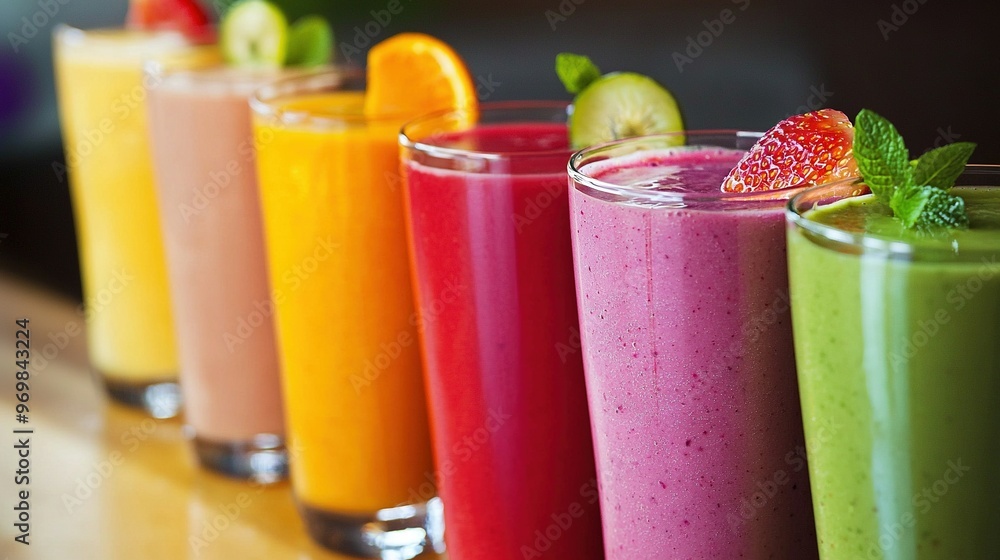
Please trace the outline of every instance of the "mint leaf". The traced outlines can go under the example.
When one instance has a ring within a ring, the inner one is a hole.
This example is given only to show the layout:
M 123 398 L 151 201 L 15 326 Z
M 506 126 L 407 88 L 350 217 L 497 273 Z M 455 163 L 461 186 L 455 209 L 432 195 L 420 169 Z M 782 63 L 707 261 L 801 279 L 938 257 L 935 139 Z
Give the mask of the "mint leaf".
M 860 174 L 877 198 L 887 202 L 892 198 L 897 188 L 905 188 L 911 185 L 911 167 L 903 139 L 897 130 L 889 121 L 870 110 L 862 109 L 855 120 L 855 135 L 853 145 L 853 152 Z
M 599 69 L 587 56 L 570 53 L 559 53 L 556 58 L 556 73 L 568 92 L 575 95 L 581 91 L 592 82 L 599 78 L 601 74 Z
M 913 182 L 917 185 L 928 185 L 945 190 L 950 189 L 964 170 L 966 164 L 977 145 L 969 142 L 959 142 L 940 147 L 925 153 L 917 159 L 913 169 Z
M 895 216 L 902 221 L 905 227 L 910 228 L 914 227 L 919 220 L 921 215 L 929 201 L 932 187 L 911 187 L 903 189 L 897 189 L 892 196 L 890 200 L 890 206 Z
M 890 205 L 896 217 L 900 219 L 906 228 L 921 227 L 968 227 L 969 222 L 963 199 L 937 187 L 929 185 L 921 185 L 897 190 L 893 196 Z
M 917 226 L 936 226 L 966 228 L 970 225 L 964 201 L 961 197 L 949 194 L 945 191 L 933 186 L 924 186 L 920 189 L 931 189 L 927 202 L 917 221 Z

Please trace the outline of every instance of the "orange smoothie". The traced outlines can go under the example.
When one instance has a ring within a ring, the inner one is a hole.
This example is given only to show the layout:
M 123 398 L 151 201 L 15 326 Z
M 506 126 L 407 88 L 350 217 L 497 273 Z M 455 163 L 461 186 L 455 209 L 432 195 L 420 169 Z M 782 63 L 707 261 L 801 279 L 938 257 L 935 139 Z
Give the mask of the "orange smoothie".
M 259 93 L 254 103 L 258 169 L 270 279 L 276 302 L 276 324 L 285 398 L 292 480 L 298 500 L 308 508 L 340 514 L 366 514 L 405 503 L 424 502 L 434 496 L 433 473 L 414 301 L 411 288 L 402 191 L 399 185 L 397 137 L 403 118 L 369 119 L 362 116 L 363 92 L 281 93 L 276 85 L 272 97 Z

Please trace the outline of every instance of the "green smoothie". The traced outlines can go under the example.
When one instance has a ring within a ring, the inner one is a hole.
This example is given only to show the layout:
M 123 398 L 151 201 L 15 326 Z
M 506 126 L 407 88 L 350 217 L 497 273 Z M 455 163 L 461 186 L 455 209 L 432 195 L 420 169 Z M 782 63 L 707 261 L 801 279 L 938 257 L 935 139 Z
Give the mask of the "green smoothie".
M 885 206 L 870 195 L 847 198 L 803 213 L 789 228 L 788 251 L 795 346 L 813 500 L 822 560 L 911 560 L 1000 558 L 1000 187 L 960 187 L 951 191 L 965 199 L 971 226 L 969 230 L 906 231 Z

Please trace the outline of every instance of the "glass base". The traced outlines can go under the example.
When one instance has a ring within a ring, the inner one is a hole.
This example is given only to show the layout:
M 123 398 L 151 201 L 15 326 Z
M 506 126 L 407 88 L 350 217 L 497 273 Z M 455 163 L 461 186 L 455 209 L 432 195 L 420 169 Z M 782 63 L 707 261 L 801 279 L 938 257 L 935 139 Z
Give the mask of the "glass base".
M 275 483 L 288 477 L 288 454 L 283 437 L 272 434 L 259 434 L 250 440 L 225 442 L 209 440 L 194 435 L 192 440 L 197 458 L 202 466 L 230 477 L 255 481 L 263 483 Z
M 176 381 L 162 381 L 134 382 L 117 380 L 98 374 L 108 394 L 114 401 L 133 407 L 143 409 L 153 417 L 158 419 L 173 418 L 179 414 L 182 406 L 182 400 L 179 386 Z
M 371 515 L 348 514 L 331 512 L 300 504 L 300 508 L 308 533 L 319 544 L 335 552 L 365 558 L 374 558 L 384 560 L 406 560 L 444 552 L 444 534 L 443 507 L 439 498 L 433 498 L 424 504 L 408 505 L 379 510 Z

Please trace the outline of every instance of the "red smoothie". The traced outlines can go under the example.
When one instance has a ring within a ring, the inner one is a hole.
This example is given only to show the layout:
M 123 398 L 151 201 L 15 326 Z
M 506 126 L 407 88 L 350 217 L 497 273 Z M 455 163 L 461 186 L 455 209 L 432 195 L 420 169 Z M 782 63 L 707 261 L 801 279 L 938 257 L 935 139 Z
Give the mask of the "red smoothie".
M 573 272 L 565 167 L 570 151 L 564 122 L 481 124 L 467 132 L 432 135 L 403 150 L 414 269 L 440 492 L 444 505 L 448 551 L 451 557 L 466 560 L 523 560 L 529 558 L 581 560 L 602 558 L 601 528 L 590 427 L 581 358 Z

